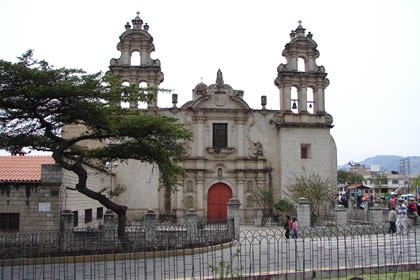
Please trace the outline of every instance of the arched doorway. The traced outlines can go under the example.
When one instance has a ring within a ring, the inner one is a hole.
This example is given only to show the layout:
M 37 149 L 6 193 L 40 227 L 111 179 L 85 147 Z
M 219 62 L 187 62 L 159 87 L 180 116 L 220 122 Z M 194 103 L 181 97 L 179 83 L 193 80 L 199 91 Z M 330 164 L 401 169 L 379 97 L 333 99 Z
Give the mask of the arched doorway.
M 227 218 L 227 205 L 228 201 L 232 198 L 232 192 L 230 188 L 225 184 L 221 183 L 217 183 L 212 186 L 208 191 L 207 210 L 207 218 L 209 222 L 215 221 Z

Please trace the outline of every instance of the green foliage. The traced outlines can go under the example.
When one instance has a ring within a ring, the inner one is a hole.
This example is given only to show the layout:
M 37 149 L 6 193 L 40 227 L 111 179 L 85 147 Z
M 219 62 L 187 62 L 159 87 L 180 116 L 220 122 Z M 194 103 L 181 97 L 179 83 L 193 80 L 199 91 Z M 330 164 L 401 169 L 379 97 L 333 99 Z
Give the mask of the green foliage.
M 108 197 L 117 197 L 123 193 L 126 192 L 127 188 L 125 185 L 119 184 L 112 188 L 113 189 L 105 187 L 100 190 L 99 193 L 106 193 Z
M 370 180 L 373 185 L 378 186 L 382 185 L 387 184 L 388 180 L 387 176 L 385 174 L 379 173 L 375 173 L 370 176 Z
M 270 210 L 273 206 L 274 195 L 272 190 L 267 186 L 257 186 L 254 190 L 253 192 L 254 198 L 255 203 L 257 207 L 262 213 L 263 217 L 267 217 L 269 215 L 270 211 Z
M 284 213 L 294 208 L 294 207 L 293 203 L 288 200 L 282 199 L 281 199 L 274 204 L 274 208 L 281 212 L 282 213 Z
M 244 278 L 240 277 L 240 273 L 243 269 L 243 267 L 242 266 L 236 269 L 232 268 L 232 264 L 237 257 L 239 256 L 240 252 L 239 248 L 235 253 L 232 258 L 232 263 L 225 262 L 223 259 L 215 266 L 211 265 L 209 267 L 212 272 L 216 275 L 215 279 L 220 280 L 228 280 L 226 279 L 235 280 L 241 280 Z
M 289 192 L 294 200 L 303 197 L 309 200 L 312 215 L 314 219 L 318 218 L 320 215 L 320 207 L 323 203 L 327 203 L 331 198 L 334 192 L 329 178 L 322 178 L 320 175 L 313 172 L 308 172 L 304 168 L 300 174 L 295 174 L 286 187 Z
M 346 171 L 342 169 L 341 169 L 337 171 L 337 182 L 340 184 L 350 185 L 355 184 L 360 184 L 364 181 L 364 177 L 362 175 L 355 173 Z
M 88 74 L 78 69 L 55 68 L 44 61 L 38 61 L 33 58 L 33 53 L 29 50 L 15 63 L 0 60 L 0 148 L 9 150 L 25 147 L 35 150 L 52 152 L 54 160 L 63 167 L 76 173 L 79 178 L 76 189 L 86 195 L 99 201 L 107 207 L 118 213 L 125 213 L 125 209 L 108 200 L 105 195 L 88 189 L 86 185 L 87 173 L 82 164 L 88 162 L 104 168 L 106 162 L 125 161 L 132 159 L 157 165 L 159 169 L 160 179 L 164 188 L 175 189 L 177 176 L 182 176 L 185 172 L 178 164 L 183 158 L 185 153 L 184 142 L 190 140 L 192 133 L 172 118 L 153 115 L 141 110 L 133 110 L 121 108 L 121 101 L 146 101 L 154 99 L 157 89 L 140 90 L 133 85 L 127 87 L 122 85 L 120 78 L 112 75 Z M 76 135 L 61 135 L 66 127 L 77 126 L 83 129 L 83 133 Z M 98 144 L 91 148 L 87 148 L 86 141 Z
M 419 177 L 418 175 L 412 184 L 412 186 L 413 186 L 415 187 L 420 186 L 420 174 Z

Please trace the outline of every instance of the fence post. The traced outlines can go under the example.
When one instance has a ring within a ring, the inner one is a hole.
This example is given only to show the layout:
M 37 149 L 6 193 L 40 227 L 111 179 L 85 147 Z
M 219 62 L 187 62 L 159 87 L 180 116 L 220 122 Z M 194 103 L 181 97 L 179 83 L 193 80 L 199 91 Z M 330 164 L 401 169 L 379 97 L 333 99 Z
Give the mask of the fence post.
M 69 210 L 66 209 L 61 212 L 60 227 L 60 246 L 63 251 L 65 251 L 71 246 L 73 234 L 72 229 L 73 231 L 74 221 L 74 217 L 73 213 Z
M 335 219 L 336 225 L 346 225 L 347 223 L 347 209 L 342 205 L 340 204 L 336 206 L 335 211 Z
M 189 208 L 185 216 L 185 221 L 187 225 L 187 236 L 190 237 L 186 240 L 195 241 L 196 241 L 198 236 L 198 227 L 197 223 L 198 219 L 198 216 L 194 208 Z
M 297 218 L 300 226 L 310 226 L 311 224 L 310 217 L 311 213 L 310 212 L 310 208 L 309 201 L 305 198 L 302 197 L 297 200 Z
M 379 206 L 379 205 L 375 203 L 373 207 L 369 210 L 371 213 L 371 215 L 372 223 L 377 224 L 382 223 L 384 222 L 383 209 L 383 208 Z
M 154 211 L 154 210 L 150 208 L 150 209 L 147 210 L 144 217 L 145 229 L 145 238 L 147 243 L 151 244 L 155 241 L 156 237 L 156 231 L 157 215 Z
M 104 216 L 104 226 L 103 228 L 104 238 L 107 242 L 108 241 L 116 242 L 115 233 L 116 235 L 115 228 L 116 220 L 115 222 L 116 217 L 115 213 L 112 211 L 108 209 L 105 213 Z
M 235 198 L 233 198 L 229 200 L 227 206 L 228 206 L 227 213 L 228 220 L 233 219 L 234 227 L 234 235 L 236 240 L 239 240 L 240 230 L 240 206 L 241 204 L 239 200 Z

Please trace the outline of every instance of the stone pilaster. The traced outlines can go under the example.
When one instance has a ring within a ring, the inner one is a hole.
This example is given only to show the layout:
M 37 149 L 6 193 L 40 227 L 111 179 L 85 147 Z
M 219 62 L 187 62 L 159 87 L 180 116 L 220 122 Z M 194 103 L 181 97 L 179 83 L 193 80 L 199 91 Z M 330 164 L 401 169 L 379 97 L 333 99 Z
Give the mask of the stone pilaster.
M 343 205 L 339 204 L 338 204 L 334 210 L 335 212 L 335 221 L 337 226 L 340 225 L 346 225 L 347 223 L 347 210 Z
M 235 239 L 238 240 L 239 240 L 240 230 L 240 206 L 241 204 L 239 200 L 234 198 L 232 199 L 230 199 L 227 205 L 228 205 L 227 214 L 228 219 L 233 219 L 234 231 Z

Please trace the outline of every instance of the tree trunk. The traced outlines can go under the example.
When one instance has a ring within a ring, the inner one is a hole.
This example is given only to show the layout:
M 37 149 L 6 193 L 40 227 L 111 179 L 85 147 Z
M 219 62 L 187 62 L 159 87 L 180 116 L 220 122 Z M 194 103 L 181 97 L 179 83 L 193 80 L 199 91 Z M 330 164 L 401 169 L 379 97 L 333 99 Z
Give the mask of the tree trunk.
M 56 162 L 58 164 L 62 167 L 67 170 L 72 171 L 78 176 L 78 181 L 75 187 L 76 190 L 81 193 L 92 199 L 97 201 L 112 211 L 117 214 L 118 218 L 118 237 L 124 246 L 126 242 L 127 241 L 125 232 L 127 207 L 122 205 L 117 204 L 101 193 L 96 192 L 88 188 L 87 187 L 87 181 L 88 175 L 86 170 L 83 166 L 79 159 L 73 159 L 68 162 L 64 160 L 63 154 L 59 152 L 54 152 L 52 156 Z
M 169 190 L 165 189 L 164 196 L 164 215 L 167 217 L 169 217 L 171 213 L 171 190 Z

